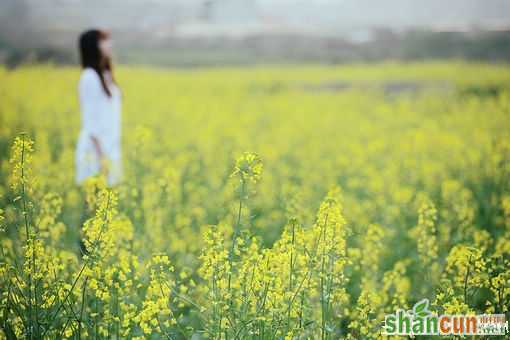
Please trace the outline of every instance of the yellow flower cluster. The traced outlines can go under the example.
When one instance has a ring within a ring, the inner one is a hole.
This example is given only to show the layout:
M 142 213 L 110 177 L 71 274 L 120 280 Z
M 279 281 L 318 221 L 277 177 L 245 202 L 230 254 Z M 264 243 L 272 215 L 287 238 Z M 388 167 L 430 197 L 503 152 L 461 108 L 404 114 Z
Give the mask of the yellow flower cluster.
M 411 230 L 411 236 L 416 239 L 418 253 L 422 267 L 426 270 L 424 274 L 426 279 L 432 281 L 431 283 L 436 282 L 439 274 L 438 253 L 439 248 L 438 243 L 437 229 L 436 225 L 437 221 L 437 211 L 435 206 L 429 199 L 424 197 L 418 212 L 418 223 L 416 227 Z
M 11 149 L 11 156 L 9 162 L 11 163 L 12 169 L 10 179 L 10 183 L 13 190 L 27 191 L 29 190 L 32 178 L 32 168 L 31 168 L 33 148 L 33 141 L 28 138 L 24 133 L 20 136 L 16 137 Z
M 254 183 L 259 181 L 262 173 L 263 165 L 260 159 L 257 154 L 247 152 L 237 159 L 234 170 L 231 176 L 239 176 L 241 181 L 250 181 Z
M 153 332 L 157 334 L 168 334 L 168 328 L 177 323 L 170 308 L 172 301 L 172 291 L 174 288 L 174 283 L 169 276 L 173 270 L 167 255 L 155 255 L 152 259 L 150 265 L 150 280 L 143 303 L 141 311 L 134 317 L 134 321 L 139 325 L 145 335 L 151 335 Z

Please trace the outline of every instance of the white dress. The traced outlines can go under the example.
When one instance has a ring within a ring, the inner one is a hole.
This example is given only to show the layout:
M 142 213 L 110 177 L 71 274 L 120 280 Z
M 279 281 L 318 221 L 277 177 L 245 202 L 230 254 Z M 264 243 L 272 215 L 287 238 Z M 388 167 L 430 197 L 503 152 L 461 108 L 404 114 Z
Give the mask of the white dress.
M 105 79 L 112 95 L 110 98 L 104 90 L 99 75 L 91 68 L 84 68 L 81 74 L 78 88 L 81 113 L 81 128 L 76 148 L 75 162 L 76 164 L 76 182 L 79 184 L 89 177 L 99 174 L 101 169 L 101 165 L 91 136 L 95 137 L 98 141 L 104 156 L 108 163 L 108 175 L 107 181 L 110 186 L 118 183 L 121 179 L 122 174 L 121 153 L 121 96 L 120 91 L 116 85 L 111 81 L 111 77 L 109 73 L 105 73 Z

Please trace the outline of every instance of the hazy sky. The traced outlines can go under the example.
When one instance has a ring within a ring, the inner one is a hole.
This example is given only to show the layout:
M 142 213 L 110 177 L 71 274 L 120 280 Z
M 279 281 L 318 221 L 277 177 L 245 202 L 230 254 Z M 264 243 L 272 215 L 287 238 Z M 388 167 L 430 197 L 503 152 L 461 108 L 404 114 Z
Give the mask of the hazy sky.
M 203 19 L 203 4 L 207 1 L 214 4 L 209 17 L 212 24 L 234 24 L 238 26 L 249 25 L 255 22 L 297 27 L 320 27 L 330 32 L 377 27 L 385 27 L 399 29 L 420 26 L 463 27 L 475 25 L 488 26 L 510 26 L 510 0 L 0 0 L 0 21 L 3 17 L 19 25 L 26 21 L 17 19 L 8 12 L 19 3 L 27 3 L 26 11 L 30 12 L 30 24 L 58 27 L 60 29 L 74 29 L 94 25 L 132 29 L 182 25 Z

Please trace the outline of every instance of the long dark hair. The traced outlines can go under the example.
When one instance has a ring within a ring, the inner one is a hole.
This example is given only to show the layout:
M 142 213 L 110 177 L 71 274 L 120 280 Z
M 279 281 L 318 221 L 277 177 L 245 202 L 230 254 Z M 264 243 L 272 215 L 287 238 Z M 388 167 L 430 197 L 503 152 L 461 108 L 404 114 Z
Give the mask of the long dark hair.
M 99 40 L 109 38 L 109 33 L 105 31 L 97 29 L 91 29 L 81 34 L 79 38 L 79 48 L 81 60 L 81 64 L 83 68 L 89 67 L 95 70 L 99 76 L 104 90 L 109 97 L 111 97 L 111 92 L 106 83 L 104 75 L 104 71 L 109 71 L 113 82 L 116 83 L 113 76 L 111 59 L 107 56 L 103 56 L 99 48 Z

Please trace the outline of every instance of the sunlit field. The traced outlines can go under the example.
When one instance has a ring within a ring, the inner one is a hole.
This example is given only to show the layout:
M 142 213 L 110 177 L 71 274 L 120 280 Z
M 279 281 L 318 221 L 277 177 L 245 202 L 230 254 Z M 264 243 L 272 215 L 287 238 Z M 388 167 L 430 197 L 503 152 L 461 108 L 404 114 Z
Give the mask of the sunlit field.
M 79 188 L 74 181 L 74 152 L 80 121 L 77 93 L 79 69 L 47 65 L 22 67 L 14 70 L 0 69 L 0 299 L 0 338 L 252 339 L 381 339 L 385 314 L 410 309 L 422 299 L 430 299 L 430 311 L 448 314 L 508 313 L 510 304 L 510 69 L 506 64 L 428 63 L 333 66 L 299 66 L 190 69 L 186 70 L 120 66 L 115 71 L 123 96 L 123 183 L 108 189 L 100 177 Z M 87 251 L 80 252 L 80 239 Z

